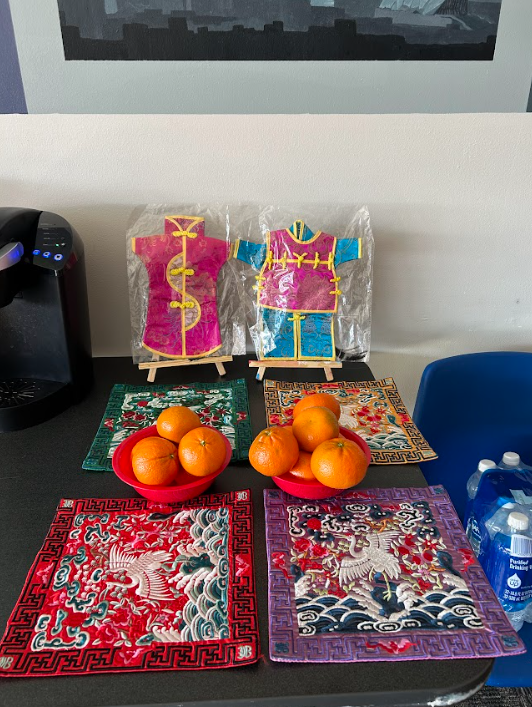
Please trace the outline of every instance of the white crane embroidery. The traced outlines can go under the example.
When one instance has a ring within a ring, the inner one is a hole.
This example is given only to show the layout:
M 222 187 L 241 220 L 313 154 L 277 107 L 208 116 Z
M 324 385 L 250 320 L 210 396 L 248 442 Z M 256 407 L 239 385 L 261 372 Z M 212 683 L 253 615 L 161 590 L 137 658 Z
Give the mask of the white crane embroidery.
M 137 556 L 124 552 L 115 545 L 110 548 L 108 570 L 112 573 L 122 572 L 131 580 L 129 584 L 114 582 L 107 582 L 111 585 L 125 587 L 137 587 L 135 593 L 139 596 L 150 599 L 161 600 L 173 599 L 174 595 L 169 589 L 164 578 L 158 571 L 163 563 L 172 559 L 171 554 L 162 550 L 156 551 L 149 551 Z
M 341 561 L 339 575 L 340 585 L 347 585 L 355 579 L 368 576 L 370 582 L 374 574 L 379 573 L 383 575 L 387 588 L 386 598 L 391 598 L 389 579 L 397 579 L 400 575 L 400 568 L 399 561 L 389 550 L 392 542 L 398 535 L 394 532 L 384 532 L 382 533 L 372 533 L 367 537 L 368 545 L 360 551 L 356 552 L 356 538 L 352 538 L 349 549 L 350 557 L 344 557 Z

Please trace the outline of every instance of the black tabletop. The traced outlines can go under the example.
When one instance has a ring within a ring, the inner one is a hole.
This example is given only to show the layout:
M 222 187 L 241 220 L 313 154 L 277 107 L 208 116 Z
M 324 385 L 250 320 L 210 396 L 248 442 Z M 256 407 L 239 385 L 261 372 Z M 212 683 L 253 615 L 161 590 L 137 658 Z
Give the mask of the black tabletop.
M 268 655 L 267 573 L 263 497 L 263 489 L 273 487 L 272 481 L 254 472 L 247 463 L 231 464 L 209 490 L 215 492 L 251 488 L 254 508 L 255 568 L 261 641 L 264 657 L 253 666 L 222 670 L 151 672 L 51 678 L 8 678 L 0 680 L 0 706 L 5 707 L 92 707 L 142 705 L 249 705 L 311 707 L 330 706 L 452 704 L 485 683 L 493 662 L 489 659 L 331 664 L 295 664 L 270 662 Z M 136 494 L 111 472 L 85 472 L 80 468 L 102 417 L 111 388 L 116 383 L 140 384 L 146 382 L 146 372 L 138 372 L 129 358 L 95 359 L 95 386 L 86 400 L 46 423 L 23 431 L 0 435 L 0 495 L 1 529 L 0 558 L 0 633 L 18 597 L 27 574 L 45 536 L 60 498 L 129 497 Z M 371 467 L 360 488 L 427 485 L 417 465 Z M 266 425 L 262 385 L 255 380 L 256 370 L 247 368 L 247 359 L 241 357 L 226 365 L 228 379 L 247 378 L 254 434 Z M 211 382 L 220 380 L 214 366 L 200 366 L 159 370 L 156 383 Z M 270 369 L 265 376 L 280 380 L 321 381 L 322 373 L 316 370 Z M 334 372 L 337 380 L 367 380 L 373 377 L 367 365 L 353 362 Z

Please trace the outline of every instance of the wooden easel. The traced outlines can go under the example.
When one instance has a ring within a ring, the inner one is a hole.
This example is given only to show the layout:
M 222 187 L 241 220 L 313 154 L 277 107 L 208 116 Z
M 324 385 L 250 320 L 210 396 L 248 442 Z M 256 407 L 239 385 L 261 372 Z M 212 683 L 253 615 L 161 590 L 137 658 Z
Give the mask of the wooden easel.
M 148 370 L 147 381 L 151 383 L 155 382 L 156 373 L 159 368 L 167 368 L 174 367 L 195 365 L 214 364 L 220 376 L 226 375 L 226 371 L 223 363 L 233 361 L 233 356 L 225 356 L 207 357 L 199 359 L 190 359 L 168 360 L 160 361 L 158 356 L 154 356 L 152 361 L 138 364 L 139 370 Z
M 258 369 L 256 377 L 258 381 L 262 381 L 267 368 L 294 368 L 323 369 L 324 371 L 326 380 L 329 382 L 333 380 L 332 368 L 337 369 L 342 368 L 342 362 L 336 361 L 323 361 L 319 360 L 313 361 L 278 361 L 274 359 L 249 360 L 249 367 Z

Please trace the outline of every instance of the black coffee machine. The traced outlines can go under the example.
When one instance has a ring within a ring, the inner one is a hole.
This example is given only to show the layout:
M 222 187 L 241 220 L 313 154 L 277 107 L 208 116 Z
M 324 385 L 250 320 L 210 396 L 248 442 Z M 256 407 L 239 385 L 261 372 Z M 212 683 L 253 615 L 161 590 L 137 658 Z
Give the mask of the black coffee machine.
M 22 429 L 49 419 L 81 399 L 88 391 L 92 383 L 92 363 L 83 242 L 66 220 L 56 214 L 29 209 L 0 208 L 0 432 Z

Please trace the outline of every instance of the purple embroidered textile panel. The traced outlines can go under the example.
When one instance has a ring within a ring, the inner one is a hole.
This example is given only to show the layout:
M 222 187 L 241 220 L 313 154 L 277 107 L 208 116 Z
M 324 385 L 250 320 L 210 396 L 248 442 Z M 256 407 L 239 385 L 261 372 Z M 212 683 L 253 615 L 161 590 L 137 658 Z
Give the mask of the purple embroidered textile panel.
M 320 502 L 306 502 L 277 490 L 265 490 L 269 584 L 270 656 L 272 660 L 294 662 L 344 662 L 494 657 L 525 652 L 523 644 L 509 623 L 466 539 L 464 531 L 448 495 L 442 486 L 423 488 L 370 489 L 351 493 Z

